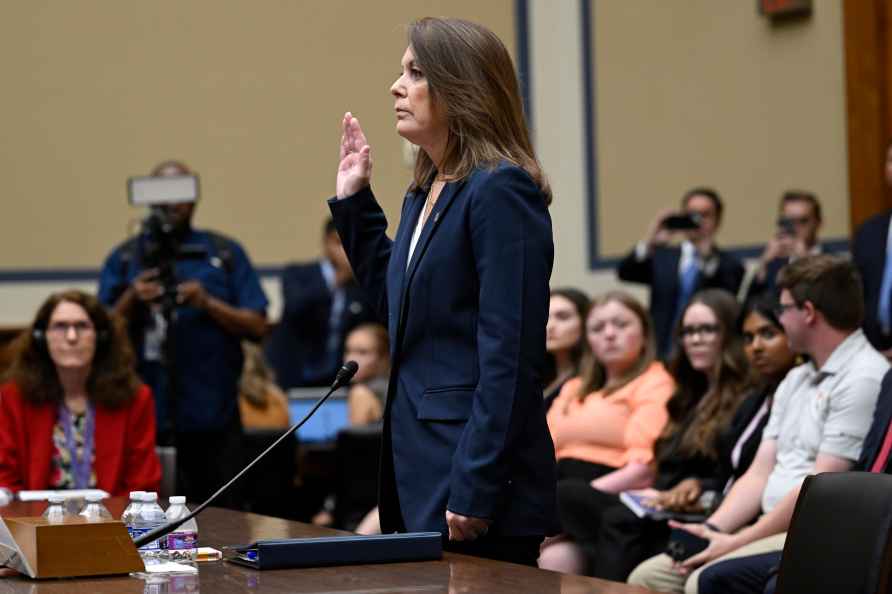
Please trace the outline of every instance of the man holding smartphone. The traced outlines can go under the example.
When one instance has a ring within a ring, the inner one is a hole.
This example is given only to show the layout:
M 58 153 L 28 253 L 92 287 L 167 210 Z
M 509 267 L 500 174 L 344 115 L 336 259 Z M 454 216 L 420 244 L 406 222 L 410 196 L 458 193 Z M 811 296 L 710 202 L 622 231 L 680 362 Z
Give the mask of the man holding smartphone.
M 257 275 L 243 248 L 237 242 L 214 232 L 194 229 L 191 224 L 195 205 L 193 201 L 153 206 L 153 216 L 164 222 L 117 246 L 106 260 L 101 273 L 98 298 L 128 321 L 141 377 L 152 389 L 156 400 L 158 444 L 177 446 L 177 491 L 192 501 L 201 501 L 238 471 L 241 463 L 241 426 L 237 407 L 238 385 L 243 363 L 241 339 L 259 339 L 266 331 L 266 308 L 268 304 Z M 156 166 L 151 175 L 158 178 L 191 176 L 189 169 L 183 163 L 168 161 Z M 231 498 L 222 505 L 235 505 Z
M 793 260 L 811 254 L 821 253 L 821 247 L 818 240 L 818 236 L 822 223 L 822 212 L 821 205 L 814 193 L 798 190 L 789 190 L 782 195 L 779 206 L 777 223 L 774 235 L 769 240 L 759 260 L 759 265 L 747 291 L 747 299 L 767 291 L 775 290 L 776 277 L 781 268 Z
M 694 293 L 703 288 L 720 288 L 736 294 L 744 275 L 744 269 L 738 258 L 716 247 L 715 236 L 721 223 L 723 204 L 717 192 L 709 188 L 700 187 L 689 190 L 682 198 L 681 213 L 673 209 L 660 212 L 651 225 L 647 234 L 620 263 L 617 272 L 620 280 L 650 285 L 650 313 L 653 320 L 659 356 L 663 358 L 668 356 L 675 324 Z M 680 235 L 682 239 L 681 244 L 671 245 L 671 240 Z

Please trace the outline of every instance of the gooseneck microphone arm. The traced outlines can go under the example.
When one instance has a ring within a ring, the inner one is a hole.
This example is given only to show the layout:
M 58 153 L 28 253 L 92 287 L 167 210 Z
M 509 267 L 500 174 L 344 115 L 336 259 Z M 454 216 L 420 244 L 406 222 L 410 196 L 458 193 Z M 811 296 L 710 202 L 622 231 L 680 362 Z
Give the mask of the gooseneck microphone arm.
M 358 369 L 358 364 L 354 361 L 348 361 L 340 369 L 328 392 L 318 400 L 311 410 L 299 421 L 293 425 L 272 444 L 268 447 L 231 479 L 190 513 L 179 519 L 156 528 L 134 539 L 134 545 L 138 548 L 143 546 L 172 532 L 181 525 L 195 517 L 240 478 L 252 468 L 265 456 L 304 424 L 328 398 L 332 393 L 350 381 Z

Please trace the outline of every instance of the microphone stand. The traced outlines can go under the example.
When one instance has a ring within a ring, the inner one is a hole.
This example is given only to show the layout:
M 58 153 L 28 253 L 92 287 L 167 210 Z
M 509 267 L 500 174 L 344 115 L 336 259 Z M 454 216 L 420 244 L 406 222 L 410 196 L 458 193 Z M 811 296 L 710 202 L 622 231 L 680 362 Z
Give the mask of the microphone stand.
M 338 372 L 336 377 L 329 390 L 323 397 L 319 399 L 310 411 L 299 421 L 292 426 L 236 475 L 190 513 L 179 519 L 156 528 L 140 536 L 133 541 L 134 545 L 139 548 L 170 533 L 186 522 L 194 518 L 234 483 L 252 468 L 265 456 L 304 424 L 329 397 L 332 393 L 350 381 L 358 369 L 358 364 L 353 361 L 347 361 Z

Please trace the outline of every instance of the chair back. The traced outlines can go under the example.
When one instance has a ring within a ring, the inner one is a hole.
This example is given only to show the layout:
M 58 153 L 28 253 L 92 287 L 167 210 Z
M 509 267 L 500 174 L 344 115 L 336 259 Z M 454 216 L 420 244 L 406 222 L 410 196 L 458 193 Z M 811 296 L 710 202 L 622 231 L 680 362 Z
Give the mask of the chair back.
M 379 422 L 370 425 L 350 427 L 342 430 L 338 433 L 336 449 L 337 471 L 335 520 L 338 527 L 353 531 L 362 519 L 377 503 L 379 462 L 383 430 L 383 424 Z
M 892 565 L 892 475 L 862 472 L 838 472 L 806 477 L 796 504 L 784 548 L 776 590 L 777 594 L 877 594 L 890 592 L 890 569 Z

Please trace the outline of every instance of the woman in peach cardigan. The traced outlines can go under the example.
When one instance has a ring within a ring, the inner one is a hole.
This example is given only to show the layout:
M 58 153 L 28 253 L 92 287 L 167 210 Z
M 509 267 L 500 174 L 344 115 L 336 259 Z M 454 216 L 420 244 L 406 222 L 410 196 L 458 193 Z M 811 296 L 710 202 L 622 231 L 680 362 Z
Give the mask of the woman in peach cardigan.
M 580 376 L 566 383 L 548 413 L 547 418 L 555 448 L 557 460 L 559 501 L 562 490 L 577 487 L 579 483 L 586 483 L 609 498 L 624 490 L 648 487 L 653 479 L 653 446 L 668 420 L 666 405 L 675 388 L 673 378 L 655 358 L 654 338 L 650 319 L 644 308 L 633 296 L 614 290 L 595 300 L 588 311 L 585 330 L 592 354 L 584 363 Z M 544 544 L 539 567 L 572 572 L 580 561 L 575 558 L 577 549 L 560 537 Z

